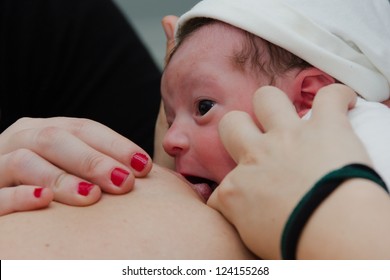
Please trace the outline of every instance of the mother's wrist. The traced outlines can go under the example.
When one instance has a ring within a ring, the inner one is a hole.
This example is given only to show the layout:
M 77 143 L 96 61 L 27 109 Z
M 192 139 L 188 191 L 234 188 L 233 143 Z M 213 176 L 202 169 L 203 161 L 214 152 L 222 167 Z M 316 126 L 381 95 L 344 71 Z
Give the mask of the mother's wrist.
M 330 172 L 321 178 L 303 197 L 296 206 L 290 215 L 282 233 L 281 245 L 282 255 L 282 259 L 296 259 L 297 246 L 302 232 L 312 214 L 313 214 L 321 203 L 336 189 L 347 180 L 358 178 L 370 180 L 387 190 L 386 184 L 376 172 L 371 168 L 365 165 L 359 164 L 351 164 Z

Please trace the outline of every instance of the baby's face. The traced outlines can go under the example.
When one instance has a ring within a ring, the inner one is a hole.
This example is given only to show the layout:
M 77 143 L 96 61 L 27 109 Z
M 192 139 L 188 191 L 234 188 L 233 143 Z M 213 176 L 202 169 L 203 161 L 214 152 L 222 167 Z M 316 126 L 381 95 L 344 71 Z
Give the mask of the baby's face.
M 233 110 L 247 111 L 253 118 L 252 99 L 253 94 L 260 85 L 258 79 L 251 75 L 247 74 L 232 63 L 232 55 L 235 50 L 240 49 L 243 34 L 236 29 L 216 24 L 202 28 L 185 40 L 173 56 L 164 72 L 162 80 L 162 96 L 164 101 L 167 118 L 170 127 L 164 139 L 163 144 L 165 151 L 175 158 L 176 170 L 194 184 L 196 190 L 207 200 L 212 190 L 236 165 L 223 146 L 219 138 L 218 129 L 219 122 L 226 113 Z

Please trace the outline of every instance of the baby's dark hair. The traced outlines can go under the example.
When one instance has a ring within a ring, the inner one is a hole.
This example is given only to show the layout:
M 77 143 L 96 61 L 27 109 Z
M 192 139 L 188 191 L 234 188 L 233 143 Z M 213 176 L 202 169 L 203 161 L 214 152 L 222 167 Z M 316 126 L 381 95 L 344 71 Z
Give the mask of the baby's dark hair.
M 240 51 L 234 53 L 233 57 L 234 63 L 243 69 L 248 64 L 254 70 L 262 74 L 265 74 L 271 78 L 271 84 L 275 76 L 282 75 L 292 69 L 304 69 L 312 66 L 309 63 L 290 52 L 251 33 L 241 29 L 247 40 L 244 42 Z M 197 18 L 193 18 L 184 23 L 179 29 L 176 38 L 177 42 L 176 45 L 167 58 L 168 63 L 175 52 L 186 38 L 190 37 L 195 31 L 202 27 L 217 23 L 227 24 L 226 23 L 210 18 L 201 17 Z M 273 59 L 262 59 L 265 55 Z

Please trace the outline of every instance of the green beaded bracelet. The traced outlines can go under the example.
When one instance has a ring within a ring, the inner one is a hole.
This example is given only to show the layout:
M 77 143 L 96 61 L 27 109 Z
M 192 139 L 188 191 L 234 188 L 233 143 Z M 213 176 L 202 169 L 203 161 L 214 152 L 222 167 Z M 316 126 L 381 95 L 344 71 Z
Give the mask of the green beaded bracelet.
M 340 185 L 346 180 L 356 178 L 362 178 L 370 180 L 376 183 L 382 187 L 388 192 L 386 185 L 378 173 L 368 166 L 361 164 L 350 164 L 327 174 L 323 177 L 307 192 L 294 209 L 289 218 L 284 228 L 281 241 L 282 258 L 286 260 L 291 260 L 296 259 L 296 251 L 300 235 L 309 218 L 322 201 L 323 201 Z

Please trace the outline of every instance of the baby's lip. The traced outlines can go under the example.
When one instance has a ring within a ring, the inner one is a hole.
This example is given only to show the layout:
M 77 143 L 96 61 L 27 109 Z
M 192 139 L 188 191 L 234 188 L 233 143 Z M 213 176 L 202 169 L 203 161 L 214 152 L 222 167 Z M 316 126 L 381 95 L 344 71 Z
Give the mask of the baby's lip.
M 189 175 L 185 175 L 181 174 L 191 185 L 194 190 L 203 198 L 206 203 L 207 201 L 217 186 L 217 183 L 211 180 L 205 178 Z

